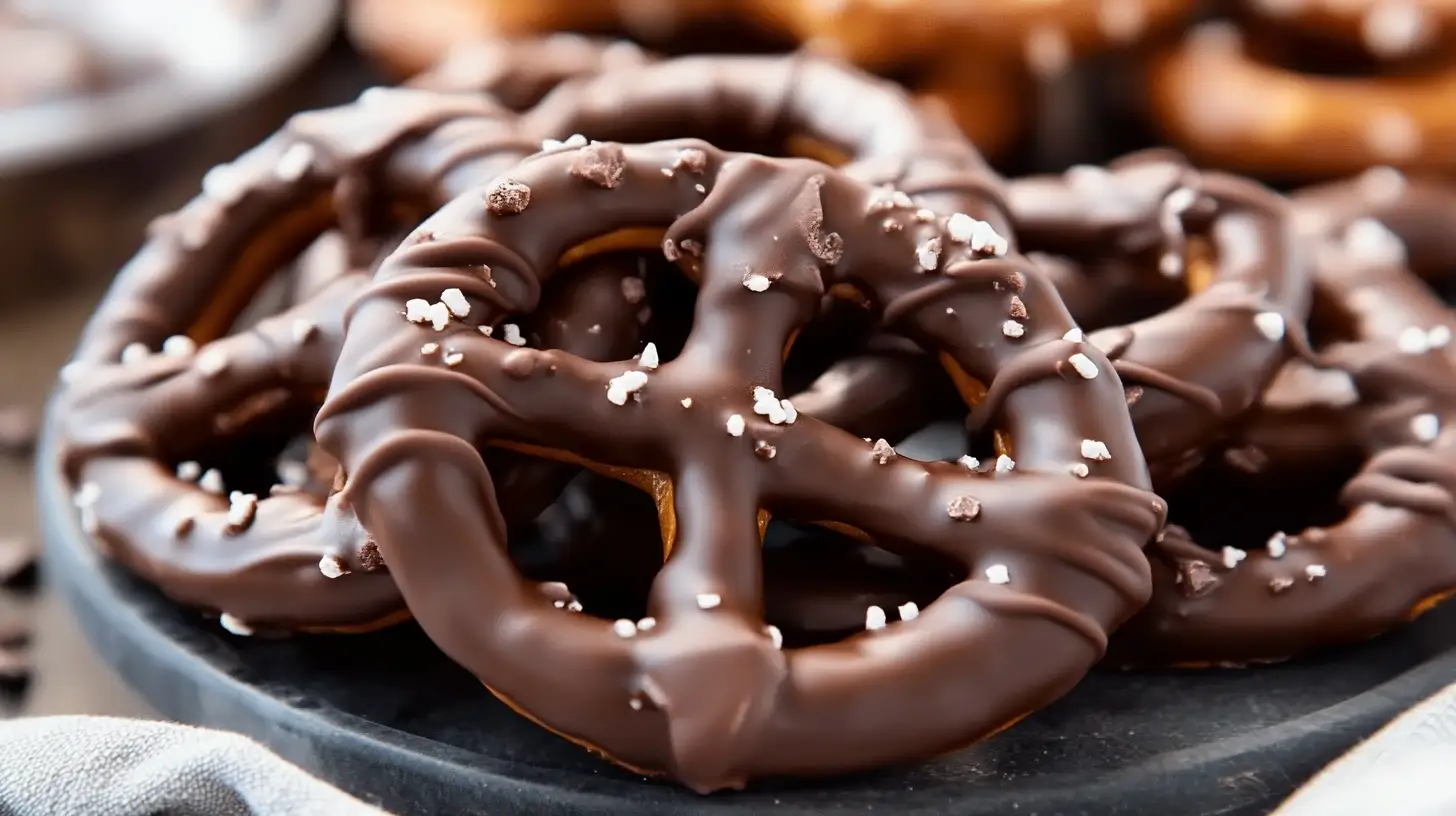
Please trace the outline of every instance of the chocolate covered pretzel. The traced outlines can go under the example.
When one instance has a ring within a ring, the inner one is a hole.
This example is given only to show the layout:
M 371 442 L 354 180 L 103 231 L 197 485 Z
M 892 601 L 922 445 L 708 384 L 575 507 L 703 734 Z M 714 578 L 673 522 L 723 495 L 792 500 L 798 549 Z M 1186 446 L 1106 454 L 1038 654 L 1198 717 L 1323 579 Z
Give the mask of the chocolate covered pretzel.
M 1156 470 L 1196 453 L 1253 404 L 1289 354 L 1306 349 L 1303 332 L 1311 304 L 1308 253 L 1300 246 L 1287 199 L 1249 180 L 1223 173 L 1195 171 L 1173 153 L 1149 151 L 1121 158 L 1106 169 L 1080 166 L 1062 175 L 1019 179 L 1009 187 L 1008 201 L 1023 245 L 1090 262 L 1110 258 L 1130 258 L 1150 275 L 1183 281 L 1190 295 L 1171 308 L 1129 325 L 1106 327 L 1090 335 L 1089 341 L 1105 351 L 1129 386 L 1128 398 L 1143 453 Z
M 724 153 L 701 141 L 644 145 L 591 144 L 546 152 L 440 210 L 380 270 L 348 320 L 344 351 L 316 427 L 319 440 L 349 474 L 343 496 L 373 535 L 417 619 L 436 643 L 511 705 L 549 728 L 641 770 L 667 772 L 699 792 L 742 785 L 750 777 L 846 771 L 938 753 L 990 733 L 1069 689 L 1102 651 L 1107 632 L 1142 603 L 1147 572 L 1139 545 L 1160 526 L 1164 506 L 1149 491 L 1116 373 L 1096 348 L 1072 338 L 1066 310 L 1034 266 L 974 251 L 954 216 L 922 218 L 892 195 L 813 162 Z M 816 421 L 775 396 L 781 357 L 794 328 L 812 316 L 821 295 L 846 284 L 883 307 L 888 325 L 939 348 L 965 373 L 1005 392 L 998 420 L 1013 452 L 988 471 L 910 461 Z M 504 525 L 480 444 L 506 445 L 582 463 L 642 484 L 658 499 L 669 558 L 653 584 L 648 620 L 607 622 L 560 609 L 561 589 L 522 581 L 505 558 Z M 839 522 L 896 549 L 936 553 L 962 565 L 969 576 L 911 621 L 830 646 L 781 652 L 760 618 L 759 541 L 768 512 Z M 604 248 L 650 241 L 701 283 L 695 322 L 682 354 L 668 363 L 593 364 L 560 352 L 513 347 L 478 331 L 479 324 L 534 309 L 543 283 L 563 264 Z M 400 305 L 448 287 L 464 290 L 472 308 L 439 329 L 405 320 Z M 420 341 L 451 347 L 464 357 L 455 368 L 419 359 Z M 1020 337 L 1002 331 L 1014 298 L 1027 312 Z M 967 695 L 955 706 L 935 705 L 954 689 Z
M 1451 313 L 1415 276 L 1385 255 L 1354 252 L 1335 242 L 1322 247 L 1316 280 L 1319 292 L 1333 303 L 1339 340 L 1322 349 L 1322 358 L 1334 369 L 1321 377 L 1295 361 L 1244 429 L 1234 434 L 1219 460 L 1256 471 L 1271 468 L 1283 473 L 1338 471 L 1340 458 L 1351 454 L 1365 461 L 1338 495 L 1347 514 L 1338 520 L 1273 534 L 1267 541 L 1229 542 L 1217 552 L 1196 545 L 1186 532 L 1174 527 L 1151 550 L 1155 588 L 1153 600 L 1118 636 L 1110 659 L 1122 665 L 1243 663 L 1283 659 L 1318 647 L 1364 640 L 1427 611 L 1456 591 L 1456 447 L 1450 430 L 1456 416 L 1456 357 L 1449 348 Z M 1344 373 L 1346 389 L 1310 386 Z
M 233 323 L 276 269 L 327 228 L 338 227 L 349 247 L 373 250 L 379 236 L 410 225 L 441 202 L 539 147 L 518 137 L 511 116 L 484 98 L 376 88 L 350 106 L 295 115 L 283 130 L 233 163 L 213 169 L 203 181 L 203 193 L 178 212 L 158 220 L 147 243 L 123 270 L 89 326 L 67 371 L 61 454 L 85 526 L 107 553 L 182 602 L 221 612 L 228 627 L 242 633 L 260 625 L 312 628 L 367 628 L 396 620 L 403 606 L 364 531 L 336 501 L 290 488 L 300 481 L 281 474 L 254 475 L 242 490 L 207 461 L 282 429 L 304 425 L 329 381 L 341 341 L 343 309 L 368 276 L 345 272 L 326 281 L 309 299 L 245 331 L 232 333 Z M 622 322 L 636 330 L 635 307 Z M 608 344 L 604 351 L 614 357 L 624 346 Z M 590 355 L 597 341 L 575 348 Z
M 1298 225 L 1303 233 L 1318 240 L 1342 240 L 1353 254 L 1383 256 L 1389 263 L 1405 265 L 1432 284 L 1445 284 L 1456 278 L 1456 185 L 1434 177 L 1409 177 L 1390 167 L 1375 167 L 1349 179 L 1302 189 L 1294 194 Z
M 567 140 L 577 133 L 612 141 L 647 141 L 690 136 L 764 152 L 807 156 L 842 165 L 853 176 L 900 192 L 902 203 L 941 213 L 960 213 L 980 243 L 1005 236 L 1007 250 L 1014 245 L 1005 211 L 1003 184 L 939 108 L 918 106 L 899 86 L 830 60 L 803 55 L 784 57 L 686 57 L 568 80 L 523 117 L 523 128 L 546 139 Z M 844 353 L 863 341 L 835 339 L 839 360 L 794 399 L 807 412 L 837 426 L 894 437 L 923 425 L 941 405 L 943 371 L 906 346 L 882 335 L 854 356 Z M 871 386 L 882 399 L 866 393 Z

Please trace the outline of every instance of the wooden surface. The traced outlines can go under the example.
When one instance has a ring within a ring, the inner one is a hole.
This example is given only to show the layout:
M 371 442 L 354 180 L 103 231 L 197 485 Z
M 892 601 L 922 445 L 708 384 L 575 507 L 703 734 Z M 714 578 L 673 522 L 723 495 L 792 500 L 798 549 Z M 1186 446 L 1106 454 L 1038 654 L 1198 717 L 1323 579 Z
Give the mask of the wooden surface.
M 34 654 L 36 673 L 29 692 L 18 711 L 5 712 L 10 715 L 97 714 L 150 717 L 150 709 L 131 693 L 91 651 L 68 608 L 43 587 L 38 594 L 0 592 L 0 616 L 33 614 L 36 626 Z M 59 366 L 67 359 L 75 337 L 103 288 L 99 283 L 44 300 L 0 304 L 0 404 L 19 404 L 39 414 Z M 0 459 L 0 535 L 18 535 L 38 540 L 29 462 Z

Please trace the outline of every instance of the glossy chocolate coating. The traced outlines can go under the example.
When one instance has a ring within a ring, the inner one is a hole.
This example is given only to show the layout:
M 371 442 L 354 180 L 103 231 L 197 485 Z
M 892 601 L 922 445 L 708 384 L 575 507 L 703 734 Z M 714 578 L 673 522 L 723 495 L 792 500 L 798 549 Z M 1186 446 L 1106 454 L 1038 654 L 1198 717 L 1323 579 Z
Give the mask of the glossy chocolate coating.
M 625 69 L 641 65 L 655 58 L 629 42 L 592 39 L 570 33 L 543 37 L 495 38 L 464 44 L 452 50 L 433 68 L 410 79 L 406 86 L 434 91 L 484 93 L 511 110 L 521 111 L 530 108 L 563 82 L 576 77 L 591 76 L 607 70 Z
M 1055 290 L 1024 260 L 977 257 L 940 218 L 922 219 L 890 195 L 815 162 L 724 153 L 698 140 L 628 146 L 606 143 L 546 152 L 441 209 L 383 265 L 348 319 L 345 347 L 316 427 L 318 439 L 349 473 L 343 495 L 375 539 L 416 618 L 438 645 L 502 697 L 550 728 L 635 767 L 668 772 L 697 791 L 736 787 L 757 776 L 848 771 L 935 754 L 985 735 L 1063 693 L 1102 655 L 1106 634 L 1141 605 L 1149 587 L 1141 544 L 1162 525 L 1163 504 L 1150 493 L 1117 374 L 1096 347 L 1062 339 L 1073 325 Z M 849 284 L 884 309 L 886 325 L 943 351 L 965 373 L 1003 390 L 997 420 L 1018 460 L 1014 472 L 973 472 L 959 464 L 911 462 L 806 416 L 773 422 L 755 412 L 755 387 L 775 390 L 787 339 L 837 284 Z M 624 638 L 613 624 L 557 608 L 560 590 L 523 581 L 506 559 L 503 518 L 478 443 L 531 445 L 655 479 L 673 551 L 654 583 L 649 606 L 655 625 Z M 563 254 L 632 227 L 665 232 L 665 253 L 702 282 L 694 327 L 681 355 L 651 371 L 504 344 L 477 331 L 475 323 L 532 311 Z M 912 621 L 827 646 L 779 651 L 762 621 L 759 509 L 803 519 L 835 520 L 862 530 L 889 549 L 942 555 L 970 574 Z M 437 332 L 402 319 L 399 304 L 410 297 L 436 297 L 445 286 L 460 286 L 472 300 L 471 316 Z M 418 343 L 432 339 L 455 346 L 465 357 L 454 369 L 418 359 Z M 1087 462 L 1090 478 L 1070 474 L 1085 440 L 1104 443 L 1109 457 Z M 1019 339 L 1001 333 L 1014 296 L 1028 315 Z
M 1117 664 L 1239 663 L 1282 659 L 1317 647 L 1363 640 L 1411 618 L 1456 589 L 1456 440 L 1456 357 L 1447 345 L 1416 351 L 1400 338 L 1412 329 L 1449 333 L 1450 313 L 1415 276 L 1399 266 L 1346 255 L 1341 247 L 1325 246 L 1316 274 L 1317 287 L 1347 314 L 1354 339 L 1323 349 L 1326 362 L 1351 375 L 1360 403 L 1337 407 L 1316 393 L 1304 393 L 1304 399 L 1265 406 L 1229 445 L 1234 450 L 1265 449 L 1273 459 L 1307 459 L 1305 466 L 1329 467 L 1328 457 L 1356 446 L 1367 460 L 1339 497 L 1350 513 L 1337 523 L 1288 532 L 1277 544 L 1249 541 L 1246 555 L 1234 554 L 1232 568 L 1182 535 L 1170 534 L 1151 549 L 1155 581 L 1153 601 L 1117 636 L 1110 659 Z M 1323 447 L 1311 451 L 1299 442 Z
M 1456 186 L 1433 177 L 1407 177 L 1390 168 L 1375 168 L 1351 179 L 1299 190 L 1294 197 L 1301 229 L 1309 235 L 1326 238 L 1343 237 L 1353 252 L 1394 254 L 1420 276 L 1433 283 L 1448 283 L 1456 278 Z M 1386 229 L 1386 235 L 1372 228 L 1372 222 Z
M 780 155 L 807 151 L 830 154 L 814 157 L 846 160 L 845 173 L 902 191 L 915 204 L 943 214 L 960 212 L 985 222 L 1014 244 L 1006 219 L 1003 184 L 939 106 L 917 105 L 903 88 L 832 60 L 797 53 L 786 57 L 729 56 L 689 57 L 584 76 L 565 82 L 524 117 L 523 128 L 543 138 L 565 139 L 578 133 L 597 140 L 636 142 L 676 138 L 702 138 L 718 145 Z M 888 436 L 916 429 L 927 416 L 921 408 L 939 403 L 945 375 L 933 361 L 918 359 L 886 338 L 876 338 L 870 346 L 833 365 L 795 401 L 807 413 L 856 432 L 898 412 L 901 420 L 874 433 Z M 860 384 L 878 383 L 879 394 L 888 395 L 871 407 Z
M 1147 266 L 1149 275 L 1163 274 L 1181 279 L 1187 274 L 1188 236 L 1206 237 L 1214 252 L 1212 276 L 1207 285 L 1171 309 L 1132 324 L 1100 329 L 1089 340 L 1106 351 L 1124 380 L 1141 392 L 1130 408 L 1144 454 L 1155 467 L 1200 449 L 1253 404 L 1293 348 L 1299 348 L 1311 303 L 1309 261 L 1297 238 L 1287 200 L 1249 180 L 1214 172 L 1197 172 L 1166 151 L 1151 151 L 1125 157 L 1106 168 L 1080 167 L 1060 176 L 1021 178 L 1010 185 L 1008 199 L 1023 246 L 1090 260 L 1131 256 Z
M 849 162 L 846 171 L 873 184 L 892 184 L 924 206 L 943 213 L 963 212 L 989 222 L 1001 235 L 1009 237 L 1002 184 L 939 106 L 918 106 L 903 88 L 831 60 L 800 54 L 783 57 L 687 57 L 565 81 L 524 117 L 523 128 L 544 138 L 564 139 L 577 132 L 595 140 L 638 142 L 675 138 L 702 138 L 724 147 L 783 154 L 827 148 Z M 942 182 L 942 188 L 927 187 L 921 177 Z
M 87 329 L 68 371 L 62 434 L 64 467 L 84 503 L 83 516 L 111 554 L 182 602 L 227 613 L 247 625 L 348 626 L 372 624 L 402 611 L 402 602 L 387 575 L 368 568 L 367 538 L 346 508 L 291 490 L 260 497 L 244 523 L 229 521 L 229 499 L 173 472 L 180 463 L 217 455 L 219 447 L 251 426 L 304 421 L 326 387 L 342 341 L 342 311 L 367 276 L 345 273 L 325 282 L 313 297 L 245 332 L 228 335 L 229 327 L 256 291 L 282 264 L 326 228 L 339 224 L 349 245 L 373 247 L 380 232 L 434 206 L 537 147 L 518 138 L 504 112 L 486 100 L 408 90 L 375 90 L 351 106 L 296 115 L 279 134 L 209 177 L 202 196 L 157 222 L 148 241 L 122 271 Z M 186 335 L 201 348 L 123 360 L 123 349 L 136 344 L 154 351 L 173 335 Z M 573 346 L 580 354 L 618 356 L 623 349 L 594 339 Z M 337 557 L 349 574 L 331 581 L 320 572 L 324 557 Z M 622 322 L 636 329 L 635 308 Z

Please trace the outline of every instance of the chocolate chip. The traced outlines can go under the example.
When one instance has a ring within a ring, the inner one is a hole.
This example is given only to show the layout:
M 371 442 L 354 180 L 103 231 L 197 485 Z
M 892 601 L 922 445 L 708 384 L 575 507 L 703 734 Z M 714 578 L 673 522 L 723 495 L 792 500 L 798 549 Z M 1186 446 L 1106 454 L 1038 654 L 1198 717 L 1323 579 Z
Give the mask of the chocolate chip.
M 489 189 L 486 195 L 487 211 L 493 215 L 512 215 L 522 213 L 528 206 L 531 199 L 531 190 L 527 185 L 510 179 L 495 182 Z
M 948 516 L 955 521 L 972 521 L 979 517 L 981 510 L 981 502 L 970 495 L 962 495 L 952 499 L 948 504 Z
M 19 405 L 0 407 L 0 456 L 18 458 L 30 456 L 34 451 L 38 430 L 37 422 L 32 412 Z
M 620 185 L 625 171 L 626 159 L 624 151 L 621 145 L 613 143 L 591 144 L 579 150 L 570 169 L 571 175 L 606 189 L 614 189 Z
M 776 447 L 762 440 L 758 440 L 755 444 L 754 449 L 754 453 L 761 458 L 766 459 L 773 459 L 776 455 Z
M 1196 598 L 1206 594 L 1218 586 L 1220 579 L 1213 571 L 1209 564 L 1203 561 L 1183 559 L 1178 559 L 1177 585 L 1184 596 L 1191 598 Z

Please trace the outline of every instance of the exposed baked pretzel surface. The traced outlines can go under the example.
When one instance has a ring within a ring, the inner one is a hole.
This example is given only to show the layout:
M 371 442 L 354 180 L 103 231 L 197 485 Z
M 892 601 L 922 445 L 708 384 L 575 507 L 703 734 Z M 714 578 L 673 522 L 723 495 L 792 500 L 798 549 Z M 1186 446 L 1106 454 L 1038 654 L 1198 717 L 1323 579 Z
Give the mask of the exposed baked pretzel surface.
M 1404 169 L 1446 173 L 1456 167 L 1456 62 L 1447 59 L 1418 71 L 1340 75 L 1308 73 L 1253 51 L 1240 30 L 1226 22 L 1205 24 L 1149 62 L 1149 94 L 1152 113 L 1167 139 L 1202 162 L 1242 172 L 1286 180 L 1352 175 L 1372 165 L 1391 164 Z

